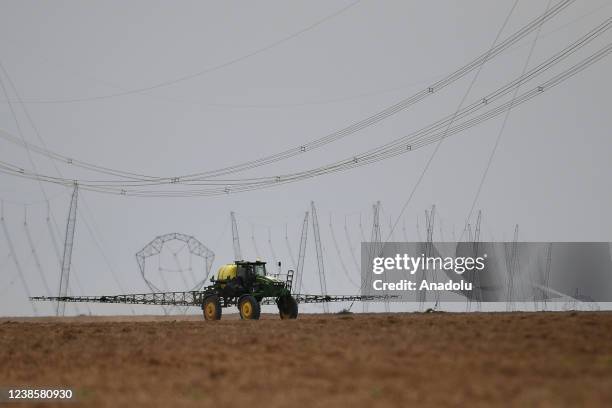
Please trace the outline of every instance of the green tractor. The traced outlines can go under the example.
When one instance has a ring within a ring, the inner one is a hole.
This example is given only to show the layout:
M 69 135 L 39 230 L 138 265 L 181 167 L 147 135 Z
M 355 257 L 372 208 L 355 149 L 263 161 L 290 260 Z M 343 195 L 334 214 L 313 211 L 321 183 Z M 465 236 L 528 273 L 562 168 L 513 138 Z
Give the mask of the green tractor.
M 293 277 L 293 270 L 288 272 L 284 281 L 277 276 L 267 275 L 266 270 L 266 263 L 258 260 L 254 262 L 239 261 L 221 266 L 216 276 L 211 279 L 212 284 L 205 289 L 202 298 L 202 307 L 205 320 L 221 320 L 222 308 L 236 305 L 243 320 L 259 320 L 262 302 L 269 303 L 273 298 L 278 308 L 281 319 L 296 319 L 298 314 L 298 305 L 296 299 L 291 294 L 291 289 Z

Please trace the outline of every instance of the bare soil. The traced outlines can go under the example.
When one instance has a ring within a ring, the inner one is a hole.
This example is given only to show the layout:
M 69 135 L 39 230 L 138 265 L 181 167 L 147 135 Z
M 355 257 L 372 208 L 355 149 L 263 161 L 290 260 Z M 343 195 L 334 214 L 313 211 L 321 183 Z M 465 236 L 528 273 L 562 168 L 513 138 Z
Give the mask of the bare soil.
M 569 406 L 612 406 L 612 312 L 572 312 L 568 313 L 522 313 L 318 315 L 304 315 L 294 321 L 282 321 L 272 315 L 265 315 L 261 321 L 241 321 L 234 316 L 225 316 L 220 322 L 204 322 L 200 316 L 174 317 L 140 317 L 0 319 L 0 386 L 71 387 L 78 395 L 78 406 L 251 407 L 330 407 L 484 406 L 550 407 Z M 76 406 L 61 402 L 58 406 Z

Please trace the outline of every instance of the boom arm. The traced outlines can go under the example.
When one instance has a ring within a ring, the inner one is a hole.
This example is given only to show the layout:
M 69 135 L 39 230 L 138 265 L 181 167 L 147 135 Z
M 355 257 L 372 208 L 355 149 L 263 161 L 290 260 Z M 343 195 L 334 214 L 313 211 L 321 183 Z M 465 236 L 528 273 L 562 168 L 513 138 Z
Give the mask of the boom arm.
M 33 297 L 29 298 L 34 301 L 73 302 L 106 303 L 131 304 L 158 305 L 187 306 L 194 306 L 201 307 L 204 297 L 211 293 L 203 291 L 186 291 L 184 292 L 162 292 L 139 294 L 134 294 L 103 296 L 73 296 L 51 297 L 45 296 Z M 336 296 L 328 295 L 294 294 L 294 297 L 298 303 L 320 303 L 354 301 L 383 301 L 391 298 L 394 296 L 372 296 L 350 295 L 340 295 Z M 262 300 L 262 304 L 275 304 L 275 298 L 267 298 Z

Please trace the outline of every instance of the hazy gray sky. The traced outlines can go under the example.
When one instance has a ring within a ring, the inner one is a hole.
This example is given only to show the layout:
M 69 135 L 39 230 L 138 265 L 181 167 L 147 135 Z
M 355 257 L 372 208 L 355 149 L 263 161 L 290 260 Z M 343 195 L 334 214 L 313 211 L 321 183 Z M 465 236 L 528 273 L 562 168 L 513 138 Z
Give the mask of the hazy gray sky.
M 488 49 L 514 1 L 363 1 L 292 39 L 222 69 L 146 93 L 75 103 L 27 103 L 26 107 L 48 147 L 63 154 L 110 167 L 168 176 L 230 165 L 296 146 L 344 127 L 410 95 Z M 130 1 L 0 1 L 0 59 L 24 100 L 78 99 L 141 88 L 188 75 L 249 54 L 309 26 L 347 6 L 349 1 L 176 2 Z M 285 224 L 294 252 L 298 249 L 299 229 L 311 199 L 317 203 L 325 250 L 329 292 L 356 293 L 342 272 L 330 234 L 330 215 L 346 266 L 352 265 L 344 230 L 345 219 L 355 251 L 360 241 L 359 215 L 367 238 L 371 232 L 371 203 L 382 200 L 383 234 L 387 233 L 390 216 L 396 218 L 434 147 L 430 146 L 396 158 L 354 170 L 271 189 L 213 198 L 157 199 L 115 197 L 82 191 L 72 268 L 86 294 L 120 292 L 109 270 L 110 263 L 124 290 L 134 293 L 146 290 L 133 255 L 157 235 L 175 231 L 194 235 L 217 254 L 214 268 L 233 259 L 229 213 L 236 210 L 244 254 L 255 257 L 251 236 L 253 230 L 262 257 L 270 259 L 269 229 L 275 252 L 288 268 L 292 265 L 285 245 Z M 514 223 L 519 223 L 521 240 L 612 241 L 612 196 L 606 187 L 611 173 L 610 105 L 612 61 L 609 57 L 512 112 L 477 205 L 483 212 L 483 239 L 511 239 Z M 435 202 L 445 239 L 459 235 L 502 121 L 500 117 L 445 140 L 404 215 L 408 238 L 418 239 L 416 223 L 424 224 L 423 210 Z M 470 81 L 471 76 L 398 115 L 318 151 L 246 174 L 255 176 L 305 169 L 343 158 L 414 131 L 455 110 Z M 53 287 L 58 286 L 59 270 L 45 221 L 46 208 L 39 184 L 0 174 L 0 197 L 5 201 L 4 216 L 32 293 L 45 294 L 23 229 L 24 203 L 29 203 L 27 219 L 43 269 Z M 529 66 L 539 63 L 611 16 L 611 1 L 578 0 L 543 27 Z M 466 101 L 473 101 L 520 74 L 534 34 L 486 65 Z M 0 236 L 0 315 L 31 314 L 4 238 Z M 519 1 L 501 38 L 544 11 L 549 0 Z M 54 217 L 63 236 L 70 190 L 45 184 Z M 548 78 L 610 42 L 612 34 L 607 33 L 541 78 Z M 31 168 L 26 151 L 0 139 L 0 159 Z M 17 129 L 4 95 L 0 95 L 0 128 L 17 136 Z M 307 289 L 318 291 L 312 239 L 307 254 Z M 40 144 L 18 103 L 18 119 L 27 140 Z M 33 154 L 38 170 L 57 175 L 50 160 Z M 84 178 L 97 176 L 59 164 L 64 176 Z M 97 313 L 130 312 L 125 306 L 90 306 Z M 160 268 L 177 269 L 171 255 Z M 40 305 L 41 312 L 50 313 L 51 305 Z M 395 237 L 403 240 L 401 226 Z

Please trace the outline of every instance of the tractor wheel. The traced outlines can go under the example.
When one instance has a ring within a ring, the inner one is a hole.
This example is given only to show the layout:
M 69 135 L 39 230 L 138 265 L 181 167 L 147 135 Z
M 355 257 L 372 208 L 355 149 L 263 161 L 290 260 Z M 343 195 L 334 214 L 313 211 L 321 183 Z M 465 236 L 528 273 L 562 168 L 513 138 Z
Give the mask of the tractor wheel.
M 282 319 L 296 319 L 298 315 L 298 305 L 296 300 L 291 296 L 287 295 L 279 298 L 277 302 L 278 307 L 281 320 Z
M 243 295 L 239 300 L 238 307 L 240 314 L 241 319 L 246 320 L 258 320 L 260 316 L 260 305 L 258 301 L 251 295 Z
M 205 320 L 221 320 L 222 310 L 221 303 L 219 297 L 215 295 L 210 295 L 204 299 L 202 307 Z

